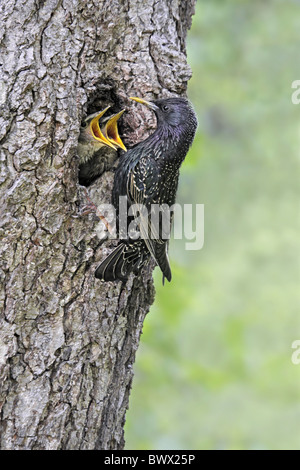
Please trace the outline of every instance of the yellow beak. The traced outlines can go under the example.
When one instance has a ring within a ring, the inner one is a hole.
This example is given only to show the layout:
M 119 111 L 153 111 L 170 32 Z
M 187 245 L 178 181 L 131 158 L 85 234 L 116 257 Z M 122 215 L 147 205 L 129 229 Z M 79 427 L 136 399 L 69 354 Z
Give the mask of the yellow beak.
M 102 111 L 93 118 L 90 123 L 90 127 L 91 133 L 95 140 L 99 141 L 112 148 L 116 151 L 116 147 L 111 143 L 111 141 L 106 138 L 102 132 L 99 125 L 99 120 L 105 113 L 109 108 L 111 106 L 108 106 Z
M 118 113 L 110 117 L 108 121 L 106 123 L 104 128 L 103 133 L 106 139 L 110 142 L 119 147 L 125 151 L 127 151 L 127 150 L 119 135 L 118 131 L 117 122 L 118 120 L 124 112 L 126 110 L 123 110 Z
M 155 110 L 159 109 L 153 102 L 149 101 L 136 97 L 130 97 L 130 99 L 147 106 L 148 107 L 155 111 Z

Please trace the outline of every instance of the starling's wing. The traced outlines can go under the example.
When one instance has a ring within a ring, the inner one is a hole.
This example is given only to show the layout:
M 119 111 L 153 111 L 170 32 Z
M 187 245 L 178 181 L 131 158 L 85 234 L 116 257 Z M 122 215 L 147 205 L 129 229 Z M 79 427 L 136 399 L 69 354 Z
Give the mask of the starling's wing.
M 141 235 L 151 255 L 159 266 L 166 278 L 171 281 L 171 271 L 167 254 L 168 244 L 160 228 L 155 227 L 151 220 L 151 205 L 155 204 L 158 206 L 160 199 L 159 195 L 160 191 L 160 175 L 157 167 L 146 157 L 142 157 L 129 174 L 127 185 L 127 195 L 132 202 L 139 205 L 144 205 L 147 210 L 146 214 L 141 210 L 139 214 Z
M 171 169 L 161 175 L 161 179 L 156 198 L 156 207 L 159 207 L 159 216 L 161 216 L 159 221 L 158 230 L 151 222 L 151 234 L 154 239 L 155 257 L 163 273 L 163 284 L 165 276 L 170 283 L 171 279 L 171 272 L 168 254 L 169 242 L 174 216 L 173 209 L 170 210 L 175 202 L 179 176 L 179 171 L 177 170 Z
M 136 167 L 129 175 L 128 185 L 127 190 L 127 194 L 131 201 L 139 206 L 145 206 L 148 211 L 149 205 L 149 193 L 147 193 L 147 186 L 146 181 L 141 181 L 140 175 L 139 173 L 140 169 Z M 157 263 L 155 255 L 155 249 L 153 244 L 151 229 L 151 225 L 149 219 L 149 214 L 141 210 L 139 213 L 140 223 L 141 238 L 143 238 L 148 249 L 151 255 Z

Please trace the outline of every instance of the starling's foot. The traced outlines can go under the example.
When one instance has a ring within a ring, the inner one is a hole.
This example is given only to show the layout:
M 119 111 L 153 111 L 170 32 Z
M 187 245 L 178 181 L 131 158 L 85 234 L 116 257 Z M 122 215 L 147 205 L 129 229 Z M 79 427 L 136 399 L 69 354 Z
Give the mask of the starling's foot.
M 97 208 L 95 204 L 93 203 L 88 203 L 81 207 L 79 211 L 80 216 L 84 216 L 90 214 L 90 213 L 94 213 L 98 218 L 97 209 Z
M 94 203 L 90 198 L 86 187 L 83 186 L 82 189 L 84 190 L 85 196 L 88 201 L 88 203 L 87 203 L 80 208 L 79 212 L 80 216 L 82 216 L 87 215 L 91 213 L 95 213 L 98 217 L 97 210 L 98 210 L 97 207 Z

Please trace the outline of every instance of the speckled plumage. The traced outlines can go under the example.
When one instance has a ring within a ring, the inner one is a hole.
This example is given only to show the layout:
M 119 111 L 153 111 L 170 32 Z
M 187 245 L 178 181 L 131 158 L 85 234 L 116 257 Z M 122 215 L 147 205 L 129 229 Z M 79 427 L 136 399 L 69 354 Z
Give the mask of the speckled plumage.
M 128 205 L 137 204 L 143 204 L 150 211 L 153 204 L 172 206 L 175 202 L 179 175 L 179 168 L 184 159 L 193 140 L 197 126 L 197 121 L 195 113 L 189 102 L 183 98 L 169 98 L 144 103 L 153 109 L 157 118 L 157 127 L 154 133 L 145 140 L 136 145 L 121 157 L 115 175 L 112 201 L 118 211 L 119 196 L 127 196 Z M 126 279 L 131 271 L 138 272 L 146 260 L 152 255 L 167 279 L 171 281 L 171 271 L 168 259 L 168 235 L 160 230 L 156 239 L 122 240 L 118 246 L 100 265 L 96 271 L 96 277 L 106 280 Z M 141 235 L 146 231 L 151 232 L 151 226 L 150 217 L 145 217 L 140 224 Z M 172 227 L 170 222 L 169 232 Z

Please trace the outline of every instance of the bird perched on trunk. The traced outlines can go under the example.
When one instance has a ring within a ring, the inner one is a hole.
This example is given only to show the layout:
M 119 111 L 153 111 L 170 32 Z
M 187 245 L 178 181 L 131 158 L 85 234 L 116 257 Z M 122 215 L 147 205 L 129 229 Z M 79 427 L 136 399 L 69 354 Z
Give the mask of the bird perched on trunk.
M 197 126 L 197 119 L 194 111 L 187 99 L 179 98 L 158 99 L 152 102 L 137 98 L 130 98 L 147 106 L 155 112 L 157 120 L 157 127 L 154 133 L 145 140 L 137 144 L 121 157 L 115 174 L 112 200 L 120 220 L 120 214 L 118 210 L 120 196 L 127 196 L 128 208 L 135 204 L 142 205 L 148 210 L 139 212 L 139 226 L 141 237 L 136 240 L 132 238 L 124 239 L 102 263 L 96 269 L 95 276 L 106 281 L 121 280 L 126 280 L 131 271 L 137 273 L 151 255 L 161 270 L 164 278 L 171 282 L 171 271 L 168 258 L 168 244 L 172 221 L 170 220 L 168 229 L 153 227 L 151 215 L 152 207 L 170 207 L 175 203 L 179 174 L 179 169 L 193 140 Z
M 107 117 L 103 116 L 110 107 L 110 105 L 103 110 L 88 116 L 82 124 L 79 137 L 77 151 L 79 158 L 79 183 L 88 186 L 100 173 L 104 172 L 105 158 L 111 149 L 112 158 L 116 158 L 116 152 L 119 147 L 126 152 L 126 148 L 120 137 L 118 132 L 117 121 L 121 117 L 125 110 L 123 110 L 116 114 Z

